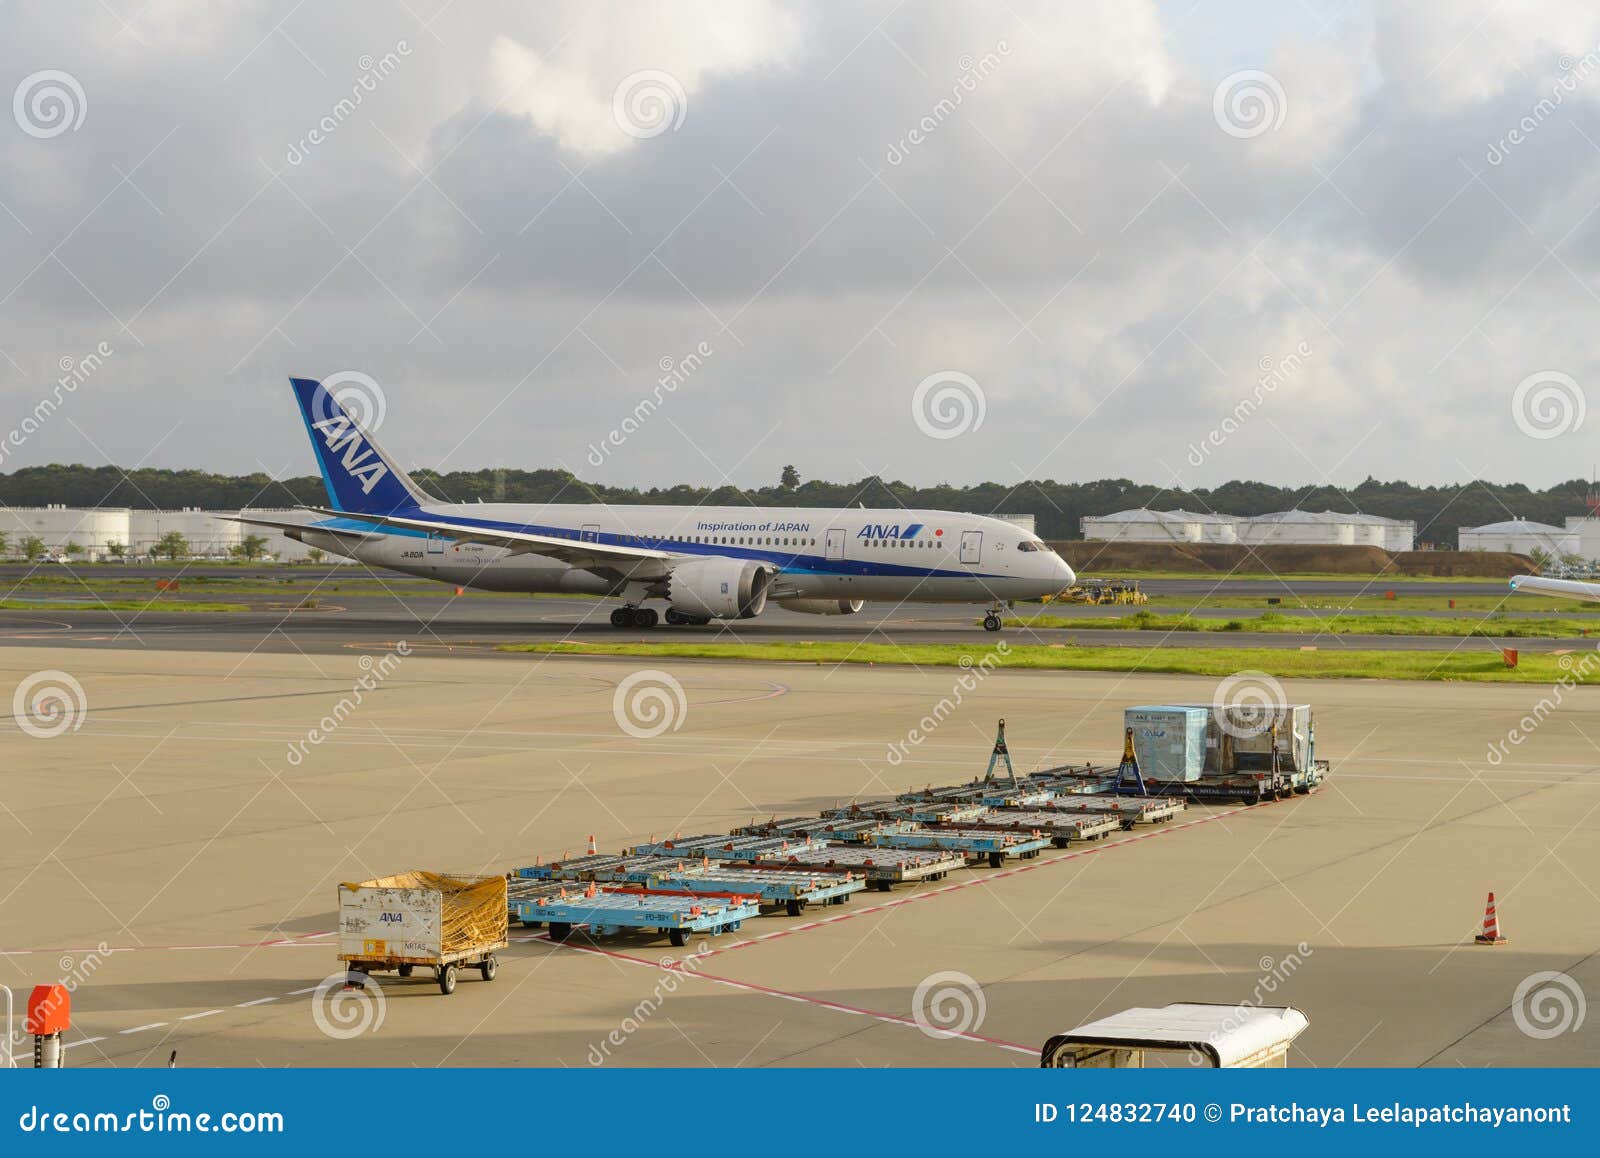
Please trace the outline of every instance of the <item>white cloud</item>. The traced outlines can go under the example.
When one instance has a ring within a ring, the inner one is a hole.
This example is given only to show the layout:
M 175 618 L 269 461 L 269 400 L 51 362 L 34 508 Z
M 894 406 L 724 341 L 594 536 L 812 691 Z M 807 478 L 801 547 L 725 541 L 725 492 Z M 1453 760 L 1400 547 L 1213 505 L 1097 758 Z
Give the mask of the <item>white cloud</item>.
M 602 157 L 628 148 L 636 140 L 613 114 L 617 89 L 628 77 L 641 72 L 662 73 L 673 79 L 690 102 L 713 79 L 781 64 L 793 57 L 799 48 L 799 25 L 791 14 L 766 0 L 702 0 L 698 3 L 570 4 L 557 23 L 564 29 L 554 47 L 543 53 L 507 35 L 495 36 L 490 55 L 491 102 L 530 121 L 540 132 L 554 138 L 564 148 L 585 157 Z M 688 109 L 674 108 L 666 114 L 672 119 L 690 114 Z

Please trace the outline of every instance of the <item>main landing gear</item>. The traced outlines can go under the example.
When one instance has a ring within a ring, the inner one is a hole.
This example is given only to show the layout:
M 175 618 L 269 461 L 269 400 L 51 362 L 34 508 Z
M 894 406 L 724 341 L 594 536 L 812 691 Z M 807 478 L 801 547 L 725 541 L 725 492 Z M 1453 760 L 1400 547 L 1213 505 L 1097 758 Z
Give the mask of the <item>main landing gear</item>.
M 655 609 L 633 606 L 623 606 L 612 610 L 610 617 L 611 626 L 618 628 L 648 629 L 656 627 L 660 619 Z M 667 608 L 664 617 L 666 624 L 673 626 L 704 626 L 710 622 L 709 618 L 687 615 L 673 608 Z
M 610 616 L 611 626 L 618 628 L 637 628 L 646 629 L 655 627 L 658 622 L 658 614 L 654 609 L 624 606 L 614 609 Z

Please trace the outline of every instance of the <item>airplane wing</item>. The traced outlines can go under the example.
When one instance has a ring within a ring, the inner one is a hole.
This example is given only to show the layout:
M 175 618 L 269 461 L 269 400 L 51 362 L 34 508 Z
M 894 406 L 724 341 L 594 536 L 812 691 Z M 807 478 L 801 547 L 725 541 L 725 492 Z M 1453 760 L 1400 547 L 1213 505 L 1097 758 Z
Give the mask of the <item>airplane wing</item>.
M 587 568 L 601 566 L 623 569 L 636 578 L 646 578 L 671 572 L 672 552 L 571 539 L 503 528 L 465 526 L 436 518 L 420 518 L 364 513 L 355 514 L 320 508 L 309 508 L 318 514 L 345 519 L 350 518 L 401 529 L 422 530 L 457 542 L 486 544 L 506 548 L 515 553 L 529 553 L 547 556 L 575 566 Z
M 1510 578 L 1509 585 L 1513 592 L 1554 596 L 1586 601 L 1600 602 L 1600 584 L 1523 575 Z
M 224 515 L 220 517 L 227 521 L 233 521 L 248 525 L 269 528 L 281 531 L 302 530 L 314 530 L 355 539 L 369 538 L 373 536 L 373 532 L 344 528 L 323 526 L 313 523 L 306 523 L 264 518 L 256 516 L 230 516 Z

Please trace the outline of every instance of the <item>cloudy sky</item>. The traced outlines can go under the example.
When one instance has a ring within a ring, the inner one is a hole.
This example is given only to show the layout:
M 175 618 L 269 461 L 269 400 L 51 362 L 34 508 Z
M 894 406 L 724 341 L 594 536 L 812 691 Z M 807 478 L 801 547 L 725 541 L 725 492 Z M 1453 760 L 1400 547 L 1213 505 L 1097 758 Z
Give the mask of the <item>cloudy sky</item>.
M 402 462 L 451 468 L 561 465 L 602 482 L 768 482 L 790 461 L 808 478 L 884 474 L 916 482 L 1121 477 L 1201 487 L 1241 476 L 1288 483 L 1396 478 L 1445 483 L 1478 476 L 1540 484 L 1590 473 L 1600 454 L 1584 392 L 1600 389 L 1593 333 L 1600 306 L 1600 7 L 1578 3 L 1034 3 L 688 4 L 21 0 L 0 8 L 0 89 L 14 97 L 0 128 L 0 428 L 5 468 L 59 461 L 309 474 L 313 466 L 284 379 L 338 374 L 382 418 L 381 440 Z

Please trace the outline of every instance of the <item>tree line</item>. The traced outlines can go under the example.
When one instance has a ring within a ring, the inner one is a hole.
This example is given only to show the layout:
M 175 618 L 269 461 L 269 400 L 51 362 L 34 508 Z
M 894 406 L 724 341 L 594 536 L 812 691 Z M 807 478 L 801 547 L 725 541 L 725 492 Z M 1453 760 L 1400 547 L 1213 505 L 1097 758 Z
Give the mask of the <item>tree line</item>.
M 1539 491 L 1521 484 L 1474 481 L 1458 485 L 1428 486 L 1369 478 L 1353 488 L 1327 486 L 1291 487 L 1237 479 L 1211 489 L 1183 490 L 1120 479 L 1073 482 L 1032 480 L 1018 484 L 919 485 L 873 476 L 846 482 L 803 480 L 793 466 L 786 466 L 775 485 L 750 488 L 724 486 L 617 487 L 587 482 L 561 469 L 489 469 L 443 472 L 419 470 L 412 475 L 428 491 L 450 502 L 552 502 L 629 504 L 798 506 L 831 509 L 856 506 L 932 508 L 983 514 L 1032 514 L 1042 538 L 1080 538 L 1080 519 L 1143 506 L 1249 516 L 1293 508 L 1367 513 L 1416 522 L 1418 543 L 1453 549 L 1458 529 L 1519 517 L 1560 526 L 1568 515 L 1584 515 L 1594 485 L 1579 478 Z M 326 504 L 327 496 L 319 475 L 274 480 L 261 473 L 232 476 L 202 471 L 51 464 L 0 474 L 0 504 L 12 506 L 127 507 L 144 509 L 290 507 Z

